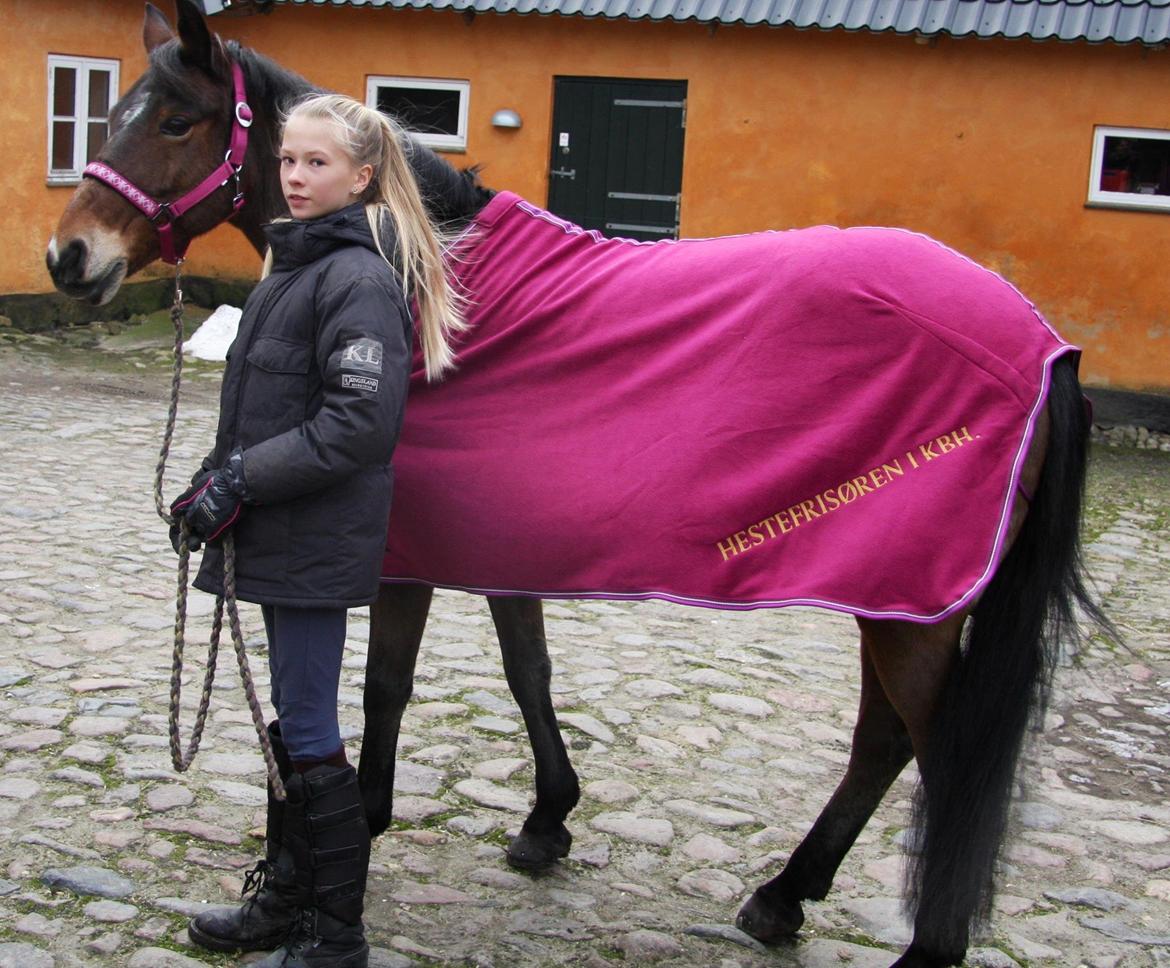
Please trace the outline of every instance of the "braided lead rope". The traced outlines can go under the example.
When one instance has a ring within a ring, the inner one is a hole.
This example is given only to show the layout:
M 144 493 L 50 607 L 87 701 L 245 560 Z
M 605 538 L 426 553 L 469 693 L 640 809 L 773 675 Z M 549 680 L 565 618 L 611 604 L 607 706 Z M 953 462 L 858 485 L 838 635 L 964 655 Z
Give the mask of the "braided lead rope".
M 175 331 L 174 360 L 172 375 L 170 401 L 159 458 L 155 471 L 154 499 L 157 514 L 168 526 L 174 524 L 174 520 L 163 500 L 163 478 L 176 422 L 183 361 L 183 295 L 181 285 L 181 262 L 176 268 L 174 284 L 174 298 L 170 313 L 171 320 Z M 186 559 L 182 558 L 182 565 L 185 572 Z
M 207 663 L 201 696 L 188 748 L 183 753 L 179 727 L 190 552 L 187 542 L 188 529 L 185 520 L 181 526 L 172 671 L 170 687 L 169 733 L 172 764 L 177 772 L 187 772 L 198 750 L 209 708 L 217 661 L 225 607 L 246 698 L 264 757 L 269 781 L 276 799 L 285 800 L 285 792 L 251 674 L 240 625 L 236 601 L 234 540 L 230 532 L 223 537 L 224 571 L 224 594 L 217 597 L 209 643 Z M 162 498 L 163 479 L 177 417 L 182 365 L 183 331 L 183 303 L 180 260 L 175 273 L 175 295 L 170 315 L 175 331 L 174 362 L 169 409 L 154 482 L 154 496 L 157 514 L 171 527 L 175 522 Z
M 275 797 L 282 802 L 285 798 L 285 791 L 275 759 L 262 710 L 258 701 L 240 629 L 235 586 L 235 565 L 234 536 L 229 532 L 223 537 L 224 571 L 224 595 L 217 598 L 216 623 L 213 629 L 213 641 L 217 642 L 221 608 L 226 605 L 227 612 L 241 680 L 254 724 L 264 755 L 268 775 Z
M 171 681 L 169 727 L 170 746 L 173 766 L 179 772 L 185 772 L 191 764 L 200 744 L 207 714 L 216 670 L 223 603 L 222 597 L 218 598 L 211 636 L 201 698 L 187 752 L 182 752 L 178 719 L 181 702 L 181 679 L 185 641 L 185 629 L 190 551 L 186 542 L 187 529 L 184 523 L 180 552 L 176 606 L 174 650 Z

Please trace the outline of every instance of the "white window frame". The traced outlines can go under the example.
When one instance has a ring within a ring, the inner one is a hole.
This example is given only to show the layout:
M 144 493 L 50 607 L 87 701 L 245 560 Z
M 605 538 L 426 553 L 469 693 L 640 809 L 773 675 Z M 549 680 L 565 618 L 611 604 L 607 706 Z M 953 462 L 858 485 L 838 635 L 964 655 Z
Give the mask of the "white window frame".
M 91 71 L 108 71 L 110 75 L 110 87 L 108 101 L 111 109 L 118 99 L 120 61 L 110 59 L 50 54 L 47 63 L 47 158 L 46 162 L 47 182 L 51 185 L 70 185 L 79 183 L 87 163 L 88 125 L 94 121 L 108 121 L 108 115 L 104 118 L 90 118 L 88 111 Z M 54 70 L 59 67 L 73 68 L 76 72 L 75 96 L 72 115 L 55 115 L 54 110 Z M 53 124 L 64 121 L 74 124 L 73 165 L 68 169 L 53 169 Z
M 1086 204 L 1090 206 L 1137 210 L 1170 212 L 1170 196 L 1160 195 L 1145 195 L 1135 192 L 1119 192 L 1102 190 L 1100 186 L 1105 155 L 1105 138 L 1110 137 L 1121 137 L 1148 140 L 1162 140 L 1170 142 L 1170 130 L 1101 126 L 1094 126 L 1094 131 L 1089 178 L 1089 190 Z
M 456 135 L 442 135 L 431 133 L 411 131 L 412 136 L 422 144 L 436 150 L 461 152 L 467 149 L 467 132 L 470 96 L 470 80 L 371 75 L 367 77 L 366 105 L 377 109 L 377 89 L 387 87 L 455 91 L 459 94 L 458 129 Z

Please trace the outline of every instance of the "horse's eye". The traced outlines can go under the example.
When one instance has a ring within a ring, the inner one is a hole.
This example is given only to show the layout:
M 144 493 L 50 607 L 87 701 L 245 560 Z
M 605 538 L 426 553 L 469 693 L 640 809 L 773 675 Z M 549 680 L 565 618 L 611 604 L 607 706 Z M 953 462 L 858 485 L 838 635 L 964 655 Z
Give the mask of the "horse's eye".
M 174 137 L 179 137 L 187 134 L 190 130 L 192 126 L 192 122 L 187 118 L 180 116 L 173 116 L 161 122 L 160 129 L 163 134 Z

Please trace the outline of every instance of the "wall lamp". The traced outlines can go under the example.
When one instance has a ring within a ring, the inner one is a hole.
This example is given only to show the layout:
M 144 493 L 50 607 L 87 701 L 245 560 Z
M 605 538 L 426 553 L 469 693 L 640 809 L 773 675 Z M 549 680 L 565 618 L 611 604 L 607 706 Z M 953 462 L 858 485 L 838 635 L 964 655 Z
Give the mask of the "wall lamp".
M 492 115 L 491 122 L 492 126 L 500 128 L 504 128 L 519 129 L 522 125 L 522 120 L 519 114 L 515 111 L 511 109 L 499 109 Z

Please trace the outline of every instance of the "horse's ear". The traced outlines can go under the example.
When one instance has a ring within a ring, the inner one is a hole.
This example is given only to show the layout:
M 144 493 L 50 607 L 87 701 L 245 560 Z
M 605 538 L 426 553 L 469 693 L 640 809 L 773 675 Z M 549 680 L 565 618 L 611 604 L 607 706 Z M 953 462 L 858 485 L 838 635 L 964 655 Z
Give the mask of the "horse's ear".
M 213 38 L 207 27 L 200 9 L 189 0 L 177 0 L 178 30 L 180 41 L 180 58 L 184 64 L 213 73 Z
M 143 38 L 145 47 L 148 53 L 172 39 L 174 35 L 170 24 L 163 13 L 151 4 L 147 2 L 143 30 Z

